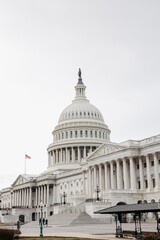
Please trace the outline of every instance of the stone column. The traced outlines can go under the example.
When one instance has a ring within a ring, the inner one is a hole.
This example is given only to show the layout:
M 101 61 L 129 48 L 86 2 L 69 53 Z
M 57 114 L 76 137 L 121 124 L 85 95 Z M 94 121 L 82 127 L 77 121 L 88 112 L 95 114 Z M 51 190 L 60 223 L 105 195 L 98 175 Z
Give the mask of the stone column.
M 78 162 L 82 161 L 81 160 L 80 155 L 80 147 L 78 147 Z
M 49 208 L 49 184 L 47 184 L 47 205 Z
M 88 172 L 88 183 L 89 187 L 88 188 L 89 192 L 89 196 L 91 196 L 92 191 L 91 193 L 92 186 L 91 177 L 91 167 L 89 167 Z
M 58 149 L 56 149 L 56 163 L 60 162 L 59 161 L 58 156 Z
M 104 168 L 105 182 L 105 190 L 107 191 L 109 189 L 108 176 L 108 168 L 107 163 L 104 164 Z
M 94 166 L 94 192 L 97 186 L 97 182 L 96 179 L 97 181 L 97 176 L 96 171 L 96 169 L 97 171 L 96 166 Z
M 61 147 L 60 154 L 60 163 L 64 162 L 63 161 L 63 149 Z
M 38 204 L 38 200 L 37 202 L 38 198 L 38 194 L 37 187 L 36 188 L 36 193 L 35 204 L 36 208 Z
M 117 189 L 121 189 L 121 178 L 120 174 L 121 176 L 120 171 L 120 163 L 118 159 L 116 162 L 117 170 L 116 168 L 117 172 Z
M 83 194 L 85 195 L 86 194 L 85 181 L 85 171 L 83 171 Z
M 129 189 L 129 181 L 128 174 L 127 171 L 128 173 L 127 168 L 127 162 L 125 161 L 127 161 L 125 157 L 122 161 L 123 161 L 123 173 L 124 185 L 124 189 Z
M 84 146 L 84 157 L 82 158 L 86 158 L 86 146 Z
M 73 164 L 75 160 L 74 153 L 74 147 L 72 147 L 72 162 Z
M 103 188 L 102 190 L 102 165 L 100 163 L 99 168 L 99 187 L 102 193 Z M 96 189 L 96 188 L 95 187 L 95 189 Z
M 146 155 L 146 159 L 147 171 L 147 179 L 148 185 L 148 189 L 151 189 L 152 188 L 151 175 L 151 170 L 150 172 L 151 168 L 149 157 L 150 156 Z
M 31 209 L 32 205 L 32 188 L 30 187 L 29 200 L 29 206 Z
M 48 152 L 48 164 L 50 167 L 50 152 Z
M 136 171 L 135 162 L 133 157 L 131 157 L 129 158 L 130 164 L 130 176 L 131 190 L 136 190 Z
M 153 154 L 154 160 L 154 168 L 155 182 L 155 188 L 158 189 L 159 187 L 159 170 L 158 161 L 157 154 L 155 153 Z
M 113 161 L 111 161 L 110 166 L 111 182 L 111 188 L 112 190 L 116 188 L 116 187 L 115 184 L 116 186 L 115 181 L 115 171 L 113 167 Z
M 46 185 L 44 185 L 44 205 L 46 205 Z
M 40 205 L 41 199 L 40 186 L 38 186 L 38 205 Z
M 66 155 L 65 153 L 65 163 L 69 162 L 68 161 L 68 149 L 66 147 L 65 151 Z
M 144 183 L 143 170 L 143 163 L 141 155 L 139 158 L 139 169 L 140 183 L 140 189 L 143 190 L 144 188 Z
M 55 151 L 53 149 L 53 166 L 55 163 Z

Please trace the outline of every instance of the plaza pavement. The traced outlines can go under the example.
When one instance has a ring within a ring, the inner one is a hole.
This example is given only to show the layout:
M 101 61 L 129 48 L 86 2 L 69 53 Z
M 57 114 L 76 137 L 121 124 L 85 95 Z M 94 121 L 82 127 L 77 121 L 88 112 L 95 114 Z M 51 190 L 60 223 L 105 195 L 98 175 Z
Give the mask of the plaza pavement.
M 85 237 L 89 238 L 104 239 L 115 239 L 114 235 L 115 233 L 115 224 L 92 224 L 84 225 L 80 224 L 82 225 L 74 225 L 64 226 L 50 225 L 46 227 L 43 227 L 43 235 L 46 236 L 51 236 L 80 237 L 85 238 Z M 25 224 L 21 227 L 22 236 L 39 236 L 40 231 L 40 227 L 37 221 L 37 224 L 31 224 L 33 223 Z M 149 223 L 142 223 L 142 231 L 156 232 L 156 220 L 155 222 Z M 122 226 L 123 230 L 134 230 L 134 223 L 123 223 Z

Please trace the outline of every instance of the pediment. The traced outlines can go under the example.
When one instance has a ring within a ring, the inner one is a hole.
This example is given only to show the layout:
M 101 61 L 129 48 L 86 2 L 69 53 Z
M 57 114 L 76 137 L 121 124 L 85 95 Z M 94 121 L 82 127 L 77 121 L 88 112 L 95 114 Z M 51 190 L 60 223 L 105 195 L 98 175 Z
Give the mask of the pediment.
M 116 152 L 116 151 L 123 150 L 125 147 L 120 146 L 117 144 L 118 145 L 114 144 L 104 144 L 102 145 L 89 156 L 88 159 L 94 158 L 105 155 Z
M 29 181 L 24 177 L 25 176 L 19 175 L 15 181 L 12 186 L 15 186 L 20 185 L 27 182 Z

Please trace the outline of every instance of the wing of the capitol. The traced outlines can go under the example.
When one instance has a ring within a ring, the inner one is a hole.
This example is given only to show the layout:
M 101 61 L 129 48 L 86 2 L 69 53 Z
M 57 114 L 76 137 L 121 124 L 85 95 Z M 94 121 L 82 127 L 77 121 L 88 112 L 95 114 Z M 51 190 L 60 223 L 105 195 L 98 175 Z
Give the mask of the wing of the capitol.
M 110 141 L 110 130 L 104 120 L 101 112 L 95 106 L 90 103 L 85 94 L 86 87 L 83 82 L 81 75 L 81 71 L 79 70 L 78 84 L 75 87 L 75 98 L 70 105 L 63 110 L 58 120 L 58 124 L 54 129 L 52 133 L 53 137 L 53 141 L 48 147 L 48 169 L 39 175 L 22 174 L 18 176 L 11 186 L 1 190 L 0 197 L 1 203 L 0 218 L 0 222 L 15 222 L 19 220 L 26 222 L 38 220 L 40 216 L 40 202 L 43 201 L 44 218 L 51 219 L 53 215 L 68 212 L 72 213 L 77 212 L 85 212 L 92 217 L 102 217 L 93 213 L 97 210 L 103 209 L 118 204 L 128 204 L 142 202 L 158 202 L 160 198 L 159 190 L 160 186 L 159 174 L 160 172 L 160 135 L 147 138 L 139 141 L 131 140 L 119 143 L 114 143 Z

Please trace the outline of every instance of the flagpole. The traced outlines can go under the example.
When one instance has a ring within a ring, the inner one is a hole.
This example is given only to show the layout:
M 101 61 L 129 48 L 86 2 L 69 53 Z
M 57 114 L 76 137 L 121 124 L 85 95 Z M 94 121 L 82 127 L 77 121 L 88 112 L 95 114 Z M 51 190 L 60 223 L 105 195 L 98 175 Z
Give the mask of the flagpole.
M 26 173 L 26 152 L 25 154 L 25 175 Z

